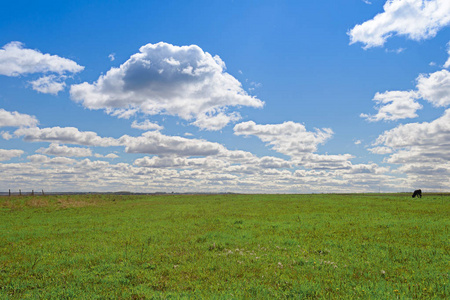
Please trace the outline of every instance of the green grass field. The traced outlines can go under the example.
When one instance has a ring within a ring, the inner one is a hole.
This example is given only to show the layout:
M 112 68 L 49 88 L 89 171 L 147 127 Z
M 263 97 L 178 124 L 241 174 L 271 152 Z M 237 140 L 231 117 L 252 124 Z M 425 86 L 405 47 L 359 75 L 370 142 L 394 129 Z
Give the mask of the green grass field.
M 90 299 L 210 298 L 221 299 L 317 298 L 330 299 L 439 299 L 450 298 L 450 260 L 449 229 L 450 195 L 427 194 L 421 199 L 412 199 L 410 194 L 290 195 L 169 195 L 147 196 L 92 195 L 0 197 L 0 299 L 38 298 L 53 299 L 81 298 Z

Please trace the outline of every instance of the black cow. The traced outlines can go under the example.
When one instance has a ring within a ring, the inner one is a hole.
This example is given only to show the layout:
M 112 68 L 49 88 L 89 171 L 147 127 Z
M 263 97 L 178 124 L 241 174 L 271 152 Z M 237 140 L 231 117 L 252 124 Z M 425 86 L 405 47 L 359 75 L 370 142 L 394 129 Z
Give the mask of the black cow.
M 417 189 L 419 190 L 415 190 L 413 193 L 412 198 L 415 198 L 417 196 L 418 198 L 422 198 L 422 193 L 421 189 Z

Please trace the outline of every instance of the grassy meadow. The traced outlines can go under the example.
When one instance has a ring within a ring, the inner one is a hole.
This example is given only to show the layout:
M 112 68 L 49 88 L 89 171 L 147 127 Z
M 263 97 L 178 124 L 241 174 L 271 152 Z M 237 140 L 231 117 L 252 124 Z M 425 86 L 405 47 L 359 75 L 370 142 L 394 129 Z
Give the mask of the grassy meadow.
M 266 195 L 228 195 L 152 195 L 148 196 L 92 195 L 65 195 L 0 197 L 0 299 L 21 299 L 34 298 L 57 299 L 79 298 L 88 299 L 177 299 L 181 298 L 248 299 L 292 298 L 299 299 L 446 299 L 450 298 L 450 195 L 427 194 L 421 199 L 412 199 L 410 194 L 366 194 Z

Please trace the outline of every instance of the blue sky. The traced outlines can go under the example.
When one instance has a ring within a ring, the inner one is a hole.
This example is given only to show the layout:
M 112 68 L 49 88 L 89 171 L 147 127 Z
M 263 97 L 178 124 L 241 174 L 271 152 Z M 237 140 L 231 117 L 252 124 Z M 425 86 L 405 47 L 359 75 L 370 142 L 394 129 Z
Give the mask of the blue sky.
M 0 15 L 0 166 L 2 173 L 0 190 L 97 191 L 172 192 L 278 192 L 282 193 L 404 191 L 420 188 L 427 190 L 450 190 L 450 164 L 450 5 L 447 0 L 339 1 L 17 1 L 4 3 Z

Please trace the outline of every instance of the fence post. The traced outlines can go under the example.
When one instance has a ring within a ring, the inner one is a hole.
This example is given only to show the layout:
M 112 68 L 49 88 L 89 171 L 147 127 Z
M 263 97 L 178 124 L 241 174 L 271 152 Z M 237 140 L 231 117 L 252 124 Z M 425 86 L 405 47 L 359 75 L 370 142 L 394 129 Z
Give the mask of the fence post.
M 45 195 L 43 189 L 42 192 L 43 197 Z
M 34 190 L 32 190 L 32 194 L 30 195 L 34 196 Z
M 11 196 L 11 190 L 9 188 L 9 196 Z
M 22 194 L 21 193 L 21 189 L 19 189 L 19 193 L 20 197 Z

